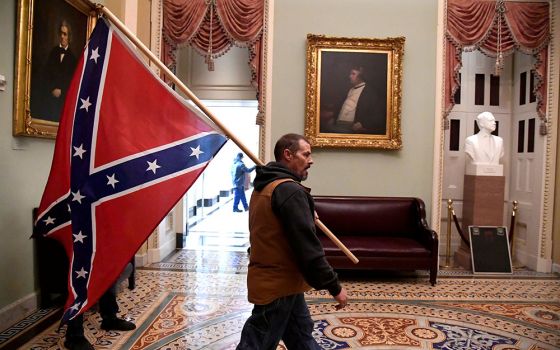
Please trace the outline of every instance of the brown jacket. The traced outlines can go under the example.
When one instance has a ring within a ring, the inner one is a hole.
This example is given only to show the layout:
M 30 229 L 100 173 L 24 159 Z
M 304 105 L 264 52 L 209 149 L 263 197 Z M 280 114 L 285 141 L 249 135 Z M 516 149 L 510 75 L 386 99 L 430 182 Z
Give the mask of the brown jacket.
M 311 289 L 304 279 L 297 265 L 291 249 L 286 238 L 281 222 L 272 210 L 271 199 L 276 186 L 292 179 L 279 179 L 270 183 L 260 191 L 254 191 L 251 198 L 251 207 L 249 221 L 251 252 L 247 281 L 248 285 L 248 301 L 257 305 L 265 305 L 281 297 L 305 292 Z

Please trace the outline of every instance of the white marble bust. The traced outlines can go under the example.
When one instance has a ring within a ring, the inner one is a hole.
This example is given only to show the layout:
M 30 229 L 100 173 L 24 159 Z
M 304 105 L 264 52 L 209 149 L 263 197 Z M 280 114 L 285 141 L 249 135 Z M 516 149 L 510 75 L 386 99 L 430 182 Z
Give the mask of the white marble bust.
M 504 154 L 503 142 L 503 138 L 490 134 L 495 130 L 496 126 L 495 118 L 491 112 L 482 112 L 477 117 L 476 121 L 480 130 L 477 134 L 467 137 L 465 143 L 465 152 L 467 156 L 467 162 L 476 165 L 499 165 L 500 161 Z

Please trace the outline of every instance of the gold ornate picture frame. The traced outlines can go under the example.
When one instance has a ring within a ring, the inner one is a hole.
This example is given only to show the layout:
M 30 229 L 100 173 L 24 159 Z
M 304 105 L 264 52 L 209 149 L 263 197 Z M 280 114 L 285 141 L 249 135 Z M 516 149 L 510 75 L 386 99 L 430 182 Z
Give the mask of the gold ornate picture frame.
M 305 135 L 314 147 L 387 149 L 393 150 L 402 148 L 401 131 L 401 97 L 402 65 L 405 37 L 378 39 L 331 37 L 320 35 L 307 34 L 307 79 Z
M 64 102 L 65 93 L 78 60 L 95 25 L 97 17 L 93 4 L 86 0 L 18 0 L 17 44 L 15 78 L 13 127 L 13 136 L 28 136 L 46 138 L 55 138 L 58 128 L 61 108 Z

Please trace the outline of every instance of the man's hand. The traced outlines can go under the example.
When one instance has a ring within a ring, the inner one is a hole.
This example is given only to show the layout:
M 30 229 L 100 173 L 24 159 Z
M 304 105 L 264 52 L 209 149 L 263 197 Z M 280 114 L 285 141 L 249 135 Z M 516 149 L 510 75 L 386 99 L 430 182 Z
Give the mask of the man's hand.
M 336 310 L 344 309 L 342 308 L 346 307 L 348 302 L 347 297 L 347 293 L 344 287 L 343 286 L 340 292 L 337 296 L 334 296 L 334 299 L 339 303 L 335 306 Z
M 58 98 L 61 96 L 61 89 L 56 88 L 52 90 L 51 93 L 53 97 Z

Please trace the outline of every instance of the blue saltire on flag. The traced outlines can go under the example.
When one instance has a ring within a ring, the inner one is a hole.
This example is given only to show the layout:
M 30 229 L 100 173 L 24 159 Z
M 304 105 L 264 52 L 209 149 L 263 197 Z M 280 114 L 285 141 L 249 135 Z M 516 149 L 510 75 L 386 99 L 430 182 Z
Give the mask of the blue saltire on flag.
M 91 307 L 114 282 L 142 244 L 184 194 L 227 140 L 217 128 L 158 78 L 145 64 L 123 36 L 104 19 L 100 19 L 94 30 L 79 62 L 68 92 L 61 118 L 50 175 L 41 201 L 33 235 L 49 236 L 63 243 L 70 260 L 68 284 L 69 295 L 62 321 L 64 323 Z

